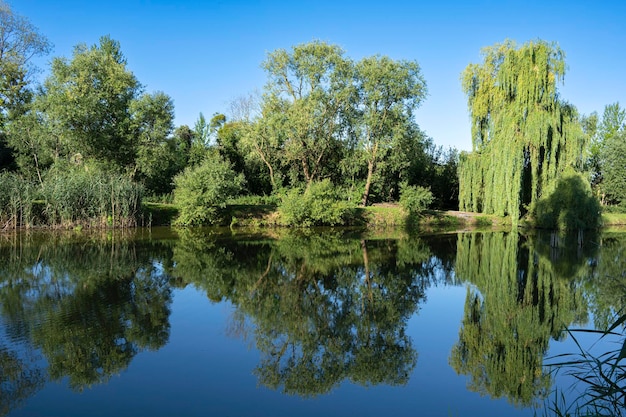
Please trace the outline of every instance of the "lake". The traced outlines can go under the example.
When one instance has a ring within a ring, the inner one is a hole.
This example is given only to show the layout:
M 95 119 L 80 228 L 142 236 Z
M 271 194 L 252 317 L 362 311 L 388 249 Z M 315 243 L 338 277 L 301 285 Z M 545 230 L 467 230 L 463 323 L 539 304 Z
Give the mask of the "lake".
M 599 340 L 597 334 L 564 330 L 606 328 L 626 302 L 626 232 L 612 231 L 568 237 L 552 233 L 475 231 L 414 235 L 401 230 L 382 233 L 328 230 L 296 233 L 283 230 L 254 233 L 205 229 L 177 230 L 156 228 L 124 231 L 0 234 L 0 416 L 383 416 L 514 416 L 553 415 L 545 408 L 562 395 L 563 408 L 572 404 L 585 387 L 575 383 L 567 366 L 547 367 L 568 358 L 557 355 L 593 348 L 598 356 L 621 345 L 621 334 Z

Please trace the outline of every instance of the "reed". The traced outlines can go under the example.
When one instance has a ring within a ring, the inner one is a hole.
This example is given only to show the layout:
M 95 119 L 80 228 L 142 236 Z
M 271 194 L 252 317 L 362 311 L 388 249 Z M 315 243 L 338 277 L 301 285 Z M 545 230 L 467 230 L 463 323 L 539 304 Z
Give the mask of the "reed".
M 34 222 L 34 206 L 36 195 L 35 187 L 30 182 L 26 181 L 17 174 L 6 172 L 0 173 L 0 229 L 15 229 L 18 227 L 31 227 Z
M 56 227 L 70 227 L 80 225 L 95 227 L 129 227 L 136 226 L 143 193 L 142 186 L 119 174 L 114 174 L 97 171 L 93 172 L 85 170 L 73 170 L 68 172 L 55 172 L 46 178 L 41 189 L 41 197 L 44 202 L 43 217 L 46 224 Z

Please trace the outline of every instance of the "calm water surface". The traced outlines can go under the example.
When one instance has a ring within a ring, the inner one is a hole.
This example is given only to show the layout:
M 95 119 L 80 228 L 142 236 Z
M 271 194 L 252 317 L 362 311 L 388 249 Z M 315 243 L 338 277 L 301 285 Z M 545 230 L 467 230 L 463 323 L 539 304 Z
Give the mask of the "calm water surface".
M 565 369 L 555 373 L 546 366 L 556 354 L 578 351 L 565 327 L 601 328 L 610 324 L 626 298 L 626 233 L 610 232 L 586 237 L 583 246 L 564 236 L 494 232 L 476 232 L 414 236 L 401 232 L 381 236 L 341 232 L 264 235 L 199 230 L 174 232 L 166 228 L 132 232 L 95 234 L 21 234 L 0 236 L 0 416 L 345 416 L 523 416 L 542 415 L 555 390 L 565 393 L 567 403 L 577 395 Z M 593 335 L 574 334 L 580 344 L 602 351 L 614 348 Z

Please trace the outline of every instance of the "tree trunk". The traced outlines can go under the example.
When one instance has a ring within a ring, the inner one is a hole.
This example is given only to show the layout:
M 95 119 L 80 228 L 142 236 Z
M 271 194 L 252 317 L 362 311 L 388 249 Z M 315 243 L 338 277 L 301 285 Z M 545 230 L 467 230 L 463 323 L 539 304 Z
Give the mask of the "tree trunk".
M 310 173 L 308 162 L 303 158 L 301 161 L 306 183 L 306 189 L 308 190 L 313 180 L 313 179 Z
M 375 160 L 371 159 L 368 162 L 368 171 L 367 178 L 364 191 L 362 198 L 361 204 L 363 207 L 367 206 L 370 189 L 374 170 L 374 161 Z
M 364 192 L 362 198 L 361 204 L 363 207 L 367 206 L 370 189 L 376 162 L 378 146 L 378 142 L 375 142 L 371 148 L 371 152 L 370 157 L 368 161 L 368 171 L 366 183 Z
M 269 161 L 261 150 L 259 146 L 255 144 L 255 148 L 257 153 L 263 162 L 267 167 L 269 171 L 270 179 L 272 187 L 272 191 L 276 191 L 276 185 L 274 175 L 274 171 L 272 166 Z

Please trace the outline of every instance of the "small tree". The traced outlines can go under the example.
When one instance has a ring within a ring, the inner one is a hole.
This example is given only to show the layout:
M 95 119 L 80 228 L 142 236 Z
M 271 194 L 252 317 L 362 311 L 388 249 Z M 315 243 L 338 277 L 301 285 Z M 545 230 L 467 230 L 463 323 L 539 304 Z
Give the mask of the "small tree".
M 621 108 L 619 101 L 618 102 L 605 106 L 601 123 L 598 129 L 598 133 L 600 145 L 599 157 L 600 173 L 600 190 L 607 199 L 608 203 L 619 203 L 624 204 L 626 201 L 626 109 Z
M 174 224 L 181 226 L 196 226 L 214 224 L 219 220 L 218 208 L 225 207 L 226 199 L 239 193 L 244 183 L 244 177 L 235 173 L 229 163 L 220 158 L 218 154 L 210 154 L 202 163 L 196 166 L 187 168 L 184 172 L 175 177 L 174 202 L 179 207 L 179 215 Z

